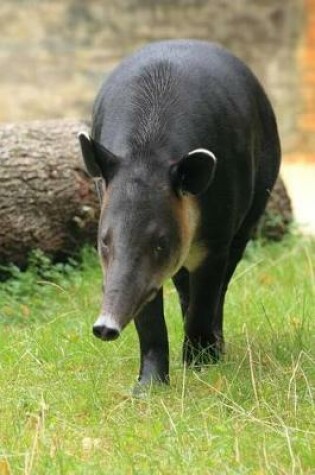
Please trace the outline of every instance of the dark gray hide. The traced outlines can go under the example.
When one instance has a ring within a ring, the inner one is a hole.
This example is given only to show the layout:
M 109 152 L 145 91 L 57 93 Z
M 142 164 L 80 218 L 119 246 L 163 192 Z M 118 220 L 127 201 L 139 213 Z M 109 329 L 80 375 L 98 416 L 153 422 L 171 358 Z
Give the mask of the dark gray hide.
M 184 318 L 185 337 L 183 347 L 183 358 L 186 363 L 198 365 L 217 360 L 223 350 L 223 303 L 228 284 L 242 255 L 253 228 L 262 214 L 278 173 L 280 158 L 280 148 L 275 118 L 270 104 L 258 81 L 246 66 L 223 48 L 207 42 L 179 40 L 151 44 L 122 62 L 101 88 L 94 105 L 91 136 L 79 135 L 86 167 L 93 177 L 103 177 L 104 191 L 98 237 L 100 257 L 105 271 L 105 290 L 101 314 L 94 326 L 94 334 L 104 340 L 114 339 L 129 322 L 134 319 L 140 340 L 141 362 L 139 381 L 145 383 L 154 380 L 169 382 L 169 358 L 167 332 L 164 319 L 162 288 L 165 279 L 172 277 L 179 294 Z

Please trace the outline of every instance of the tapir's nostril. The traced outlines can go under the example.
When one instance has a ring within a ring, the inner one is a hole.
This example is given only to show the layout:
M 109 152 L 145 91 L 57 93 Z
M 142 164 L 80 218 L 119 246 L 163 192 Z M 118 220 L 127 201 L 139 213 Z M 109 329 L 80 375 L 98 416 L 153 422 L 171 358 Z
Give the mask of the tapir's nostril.
M 104 325 L 94 325 L 93 328 L 93 334 L 97 337 L 105 341 L 109 341 L 117 339 L 121 333 L 117 330 L 119 329 L 111 328 L 110 328 Z

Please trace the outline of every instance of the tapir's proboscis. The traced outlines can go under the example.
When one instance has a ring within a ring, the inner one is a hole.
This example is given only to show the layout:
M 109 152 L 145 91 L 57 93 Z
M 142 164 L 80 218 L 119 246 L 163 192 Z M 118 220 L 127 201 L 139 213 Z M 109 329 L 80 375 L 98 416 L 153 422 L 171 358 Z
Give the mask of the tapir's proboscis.
M 223 306 L 228 285 L 252 232 L 264 209 L 278 173 L 280 158 L 280 147 L 275 116 L 263 88 L 250 70 L 240 60 L 218 45 L 194 40 L 175 40 L 150 44 L 126 59 L 114 70 L 102 86 L 94 105 L 91 133 L 78 133 L 83 157 L 89 175 L 101 181 L 103 190 L 98 235 L 98 249 L 104 273 L 103 300 L 100 314 L 93 327 L 93 334 L 104 341 L 115 340 L 130 322 L 134 320 L 140 343 L 140 385 L 156 381 L 169 383 L 169 346 L 163 308 L 163 284 L 171 277 L 179 294 L 184 324 L 183 362 L 196 367 L 217 361 L 224 350 L 223 325 Z

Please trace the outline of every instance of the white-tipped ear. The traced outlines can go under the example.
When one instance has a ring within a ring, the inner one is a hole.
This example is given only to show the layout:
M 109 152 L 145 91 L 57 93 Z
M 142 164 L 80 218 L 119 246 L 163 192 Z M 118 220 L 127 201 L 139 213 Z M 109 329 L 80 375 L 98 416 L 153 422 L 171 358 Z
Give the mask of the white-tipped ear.
M 82 155 L 84 162 L 86 168 L 90 176 L 95 177 L 101 177 L 101 172 L 100 168 L 97 163 L 97 159 L 95 155 L 95 151 L 94 147 L 93 142 L 88 133 L 84 131 L 80 131 L 78 134 L 78 138 L 80 143 Z
M 214 164 L 214 166 L 216 166 L 217 160 L 216 156 L 210 151 L 207 149 L 202 148 L 198 148 L 188 153 L 188 157 L 189 156 L 200 153 L 203 154 L 205 154 L 213 160 Z
M 215 173 L 217 160 L 214 154 L 208 150 L 203 148 L 199 148 L 190 152 L 185 156 L 176 164 L 172 166 L 171 173 L 174 186 L 177 191 L 183 194 L 199 195 L 205 192 L 213 180 Z
M 77 135 L 77 136 L 79 140 L 81 136 L 83 136 L 87 139 L 90 140 L 90 138 L 89 134 L 85 131 L 79 131 Z

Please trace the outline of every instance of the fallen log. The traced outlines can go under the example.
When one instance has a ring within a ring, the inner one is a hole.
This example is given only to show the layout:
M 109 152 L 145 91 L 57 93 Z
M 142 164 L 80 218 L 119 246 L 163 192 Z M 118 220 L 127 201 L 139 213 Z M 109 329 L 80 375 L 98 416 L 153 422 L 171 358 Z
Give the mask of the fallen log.
M 90 243 L 95 246 L 99 209 L 99 205 L 92 180 L 88 176 L 84 169 L 76 136 L 79 130 L 88 130 L 88 124 L 82 121 L 72 120 L 52 120 L 13 124 L 1 124 L 0 129 L 0 265 L 14 264 L 22 268 L 26 266 L 28 256 L 31 250 L 40 249 L 55 260 L 62 260 L 77 253 L 83 244 Z M 259 229 L 259 234 L 268 239 L 281 239 L 288 229 L 288 224 L 292 218 L 291 204 L 284 185 L 280 180 L 269 202 L 268 208 L 271 219 L 262 220 Z
M 81 161 L 78 143 L 76 136 L 79 130 L 83 128 L 87 129 L 87 125 L 83 122 L 67 120 L 53 120 L 14 124 L 5 124 L 0 126 L 0 265 L 11 263 L 21 267 L 25 266 L 29 252 L 37 247 L 56 260 L 60 260 L 75 254 L 85 242 L 95 243 L 98 217 L 98 201 L 94 191 L 94 185 L 85 172 Z

